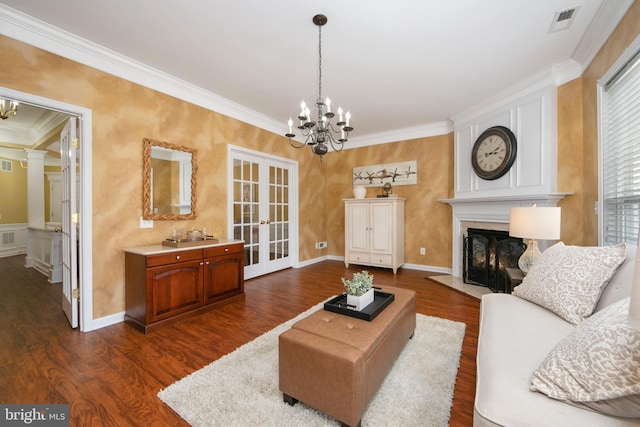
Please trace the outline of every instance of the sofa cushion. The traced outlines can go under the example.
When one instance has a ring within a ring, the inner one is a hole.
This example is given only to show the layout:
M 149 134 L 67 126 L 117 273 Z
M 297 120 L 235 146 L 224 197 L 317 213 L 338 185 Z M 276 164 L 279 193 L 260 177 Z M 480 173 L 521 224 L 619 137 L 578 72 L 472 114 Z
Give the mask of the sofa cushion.
M 531 380 L 531 390 L 539 391 L 554 399 L 564 400 L 577 406 L 582 406 L 610 415 L 625 417 L 640 418 L 640 333 L 628 322 L 629 298 L 625 298 L 590 317 L 578 326 L 575 331 L 560 342 L 547 356 L 543 363 L 534 373 Z
M 513 294 L 543 307 L 555 313 L 571 323 L 576 325 L 592 314 L 603 290 L 620 265 L 625 259 L 627 247 L 623 244 L 601 247 L 589 247 L 567 246 L 559 242 L 543 252 L 541 256 L 524 278 L 521 285 L 515 288 Z

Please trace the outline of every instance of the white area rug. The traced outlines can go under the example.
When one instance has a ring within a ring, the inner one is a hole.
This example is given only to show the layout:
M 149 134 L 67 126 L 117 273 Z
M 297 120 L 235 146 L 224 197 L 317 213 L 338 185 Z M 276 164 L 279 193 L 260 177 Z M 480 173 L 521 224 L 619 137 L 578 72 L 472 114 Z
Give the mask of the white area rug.
M 298 320 L 314 311 L 323 308 L 320 304 L 288 321 L 159 392 L 158 396 L 192 426 L 337 426 L 339 422 L 301 403 L 291 406 L 285 403 L 278 387 L 278 336 Z M 466 324 L 418 314 L 415 335 L 408 343 L 368 408 L 362 420 L 363 426 L 448 426 L 462 343 Z

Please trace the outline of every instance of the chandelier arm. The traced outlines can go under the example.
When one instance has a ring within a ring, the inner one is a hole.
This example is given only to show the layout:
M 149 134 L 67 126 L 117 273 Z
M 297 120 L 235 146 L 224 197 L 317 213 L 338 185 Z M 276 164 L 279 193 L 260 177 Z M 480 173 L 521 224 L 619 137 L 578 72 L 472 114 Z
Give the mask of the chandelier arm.
M 344 147 L 344 142 L 336 141 L 334 137 L 331 133 L 328 133 L 328 139 L 333 151 L 337 152 L 341 151 Z M 336 148 L 337 145 L 340 148 Z

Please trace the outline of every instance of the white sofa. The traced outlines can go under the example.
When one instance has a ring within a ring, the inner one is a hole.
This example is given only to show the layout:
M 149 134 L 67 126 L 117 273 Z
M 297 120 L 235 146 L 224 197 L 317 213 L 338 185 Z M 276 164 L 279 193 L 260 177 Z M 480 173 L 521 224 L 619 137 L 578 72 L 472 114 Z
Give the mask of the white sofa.
M 506 294 L 491 294 L 482 296 L 477 356 L 477 380 L 474 413 L 474 426 L 528 426 L 537 427 L 550 426 L 575 427 L 599 426 L 640 426 L 640 419 L 619 418 L 605 415 L 552 399 L 539 392 L 530 391 L 531 377 L 555 345 L 573 331 L 575 326 L 548 310 L 514 295 Z M 613 303 L 630 295 L 634 277 L 636 247 L 628 244 L 626 258 L 605 289 L 596 306 L 596 312 Z

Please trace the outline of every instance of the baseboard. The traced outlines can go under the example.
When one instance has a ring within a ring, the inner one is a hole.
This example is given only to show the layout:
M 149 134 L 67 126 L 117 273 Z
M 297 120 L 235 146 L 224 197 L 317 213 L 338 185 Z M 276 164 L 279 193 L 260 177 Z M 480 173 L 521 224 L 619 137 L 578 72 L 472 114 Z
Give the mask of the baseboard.
M 405 263 L 399 268 L 404 268 L 414 270 L 433 272 L 445 274 L 452 274 L 452 270 L 451 268 L 432 266 L 428 265 L 416 264 Z M 327 255 L 327 256 L 320 257 L 300 263 L 298 267 L 303 267 L 323 261 L 328 260 L 344 262 L 344 256 Z
M 94 330 L 124 322 L 125 312 L 121 312 L 115 314 L 92 320 L 90 329 L 87 329 L 85 324 L 85 332 Z

